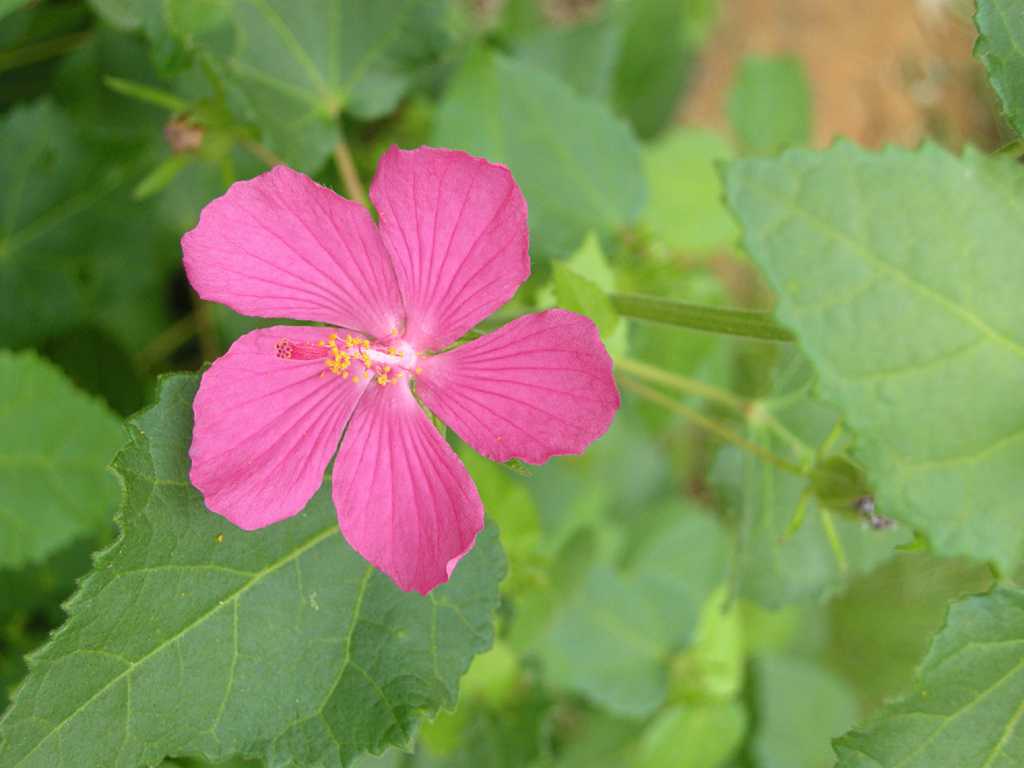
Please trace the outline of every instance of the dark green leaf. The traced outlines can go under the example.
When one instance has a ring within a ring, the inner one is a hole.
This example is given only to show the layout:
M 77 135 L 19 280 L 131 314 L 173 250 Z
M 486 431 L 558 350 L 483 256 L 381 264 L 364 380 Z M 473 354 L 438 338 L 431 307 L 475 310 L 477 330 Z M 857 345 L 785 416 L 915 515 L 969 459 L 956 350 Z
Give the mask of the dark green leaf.
M 658 133 L 669 121 L 674 113 L 691 67 L 694 50 L 692 24 L 700 24 L 704 3 L 687 0 L 635 0 L 618 6 L 624 28 L 622 47 L 615 75 L 614 99 L 617 109 L 628 117 L 640 137 L 649 138 Z
M 341 112 L 364 119 L 378 118 L 392 111 L 409 86 L 409 74 L 420 58 L 445 41 L 444 25 L 447 3 L 422 0 L 308 0 L 299 4 L 289 0 L 239 0 L 231 5 L 235 30 L 235 49 L 227 60 L 227 73 L 232 83 L 240 87 L 260 129 L 267 133 L 267 145 L 288 163 L 304 171 L 315 171 L 330 155 L 339 138 L 338 119 Z
M 258 533 L 243 532 L 207 510 L 188 481 L 191 403 L 199 377 L 182 375 L 164 379 L 158 405 L 129 423 L 132 439 L 115 464 L 125 483 L 125 501 L 119 518 L 123 536 L 105 552 L 68 606 L 70 618 L 49 644 L 31 657 L 30 673 L 0 725 L 0 764 L 14 768 L 105 768 L 110 765 L 153 765 L 169 754 L 201 754 L 217 760 L 236 754 L 264 757 L 270 764 L 341 766 L 361 752 L 409 742 L 418 714 L 455 704 L 458 680 L 473 656 L 491 644 L 493 613 L 504 565 L 494 529 L 488 527 L 448 583 L 426 598 L 401 591 L 347 547 L 338 531 L 328 483 L 300 515 Z
M 1017 589 L 999 589 L 989 594 L 970 598 L 951 605 L 945 627 L 938 634 L 922 664 L 913 691 L 903 700 L 890 704 L 864 724 L 835 742 L 840 768 L 1014 768 L 1024 763 L 1024 741 L 1019 725 L 1024 712 L 1024 592 Z
M 998 95 L 1007 118 L 1018 133 L 1024 134 L 1024 17 L 1018 0 L 978 0 L 975 20 L 980 33 L 975 48 L 975 54 L 987 69 L 990 82 Z

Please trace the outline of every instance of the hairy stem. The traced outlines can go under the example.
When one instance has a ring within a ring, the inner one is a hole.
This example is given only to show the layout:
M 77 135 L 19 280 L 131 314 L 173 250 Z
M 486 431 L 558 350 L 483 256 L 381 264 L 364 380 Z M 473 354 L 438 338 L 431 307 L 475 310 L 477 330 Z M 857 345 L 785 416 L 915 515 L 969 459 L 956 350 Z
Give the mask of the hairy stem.
M 663 298 L 633 294 L 611 293 L 609 297 L 613 305 L 620 315 L 636 319 L 723 334 L 755 339 L 775 341 L 791 341 L 795 338 L 792 333 L 777 323 L 768 313 L 734 309 L 726 309 L 687 303 Z

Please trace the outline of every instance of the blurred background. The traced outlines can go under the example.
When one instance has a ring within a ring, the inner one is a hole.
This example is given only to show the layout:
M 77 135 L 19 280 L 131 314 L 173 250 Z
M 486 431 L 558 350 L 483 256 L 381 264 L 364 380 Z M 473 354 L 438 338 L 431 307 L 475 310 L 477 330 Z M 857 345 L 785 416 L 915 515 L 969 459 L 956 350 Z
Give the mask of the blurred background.
M 118 421 L 150 402 L 159 373 L 201 368 L 241 334 L 264 323 L 197 300 L 184 279 L 177 239 L 195 224 L 201 207 L 232 183 L 285 161 L 340 191 L 348 161 L 368 186 L 378 158 L 390 144 L 456 146 L 508 164 L 523 186 L 531 208 L 534 275 L 495 323 L 526 310 L 558 304 L 594 316 L 618 365 L 625 397 L 616 425 L 585 456 L 528 469 L 490 464 L 453 440 L 474 476 L 510 560 L 494 649 L 477 659 L 464 681 L 458 709 L 421 726 L 414 752 L 362 758 L 359 766 L 581 766 L 823 768 L 834 764 L 829 741 L 906 687 L 951 597 L 988 586 L 987 570 L 917 551 L 905 530 L 871 528 L 850 502 L 871 492 L 842 454 L 849 441 L 831 408 L 814 399 L 812 374 L 796 352 L 781 345 L 738 341 L 621 319 L 601 296 L 612 290 L 655 294 L 698 303 L 768 309 L 772 299 L 737 244 L 738 230 L 722 200 L 717 168 L 734 156 L 775 153 L 794 146 L 826 147 L 841 136 L 868 147 L 929 142 L 994 150 L 1009 137 L 972 49 L 975 33 L 970 0 L 544 0 L 342 3 L 354 31 L 342 30 L 341 98 L 321 97 L 250 0 L 0 0 L 0 345 L 56 383 L 54 397 L 90 399 L 96 463 L 108 463 L 121 435 Z M 90 522 L 24 563 L 0 553 L 0 710 L 25 671 L 23 658 L 62 621 L 61 605 L 90 564 L 90 553 L 111 541 L 119 490 L 111 477 L 91 498 Z M 842 488 L 789 475 L 751 454 L 749 444 L 796 462 L 823 450 L 835 455 Z M 319 64 L 316 29 L 337 2 L 270 2 Z M 37 427 L 33 414 L 6 414 L 0 456 Z M 0 462 L 0 508 L 17 512 L 25 499 L 3 498 L 5 465 Z M 362 70 L 344 58 L 372 50 Z

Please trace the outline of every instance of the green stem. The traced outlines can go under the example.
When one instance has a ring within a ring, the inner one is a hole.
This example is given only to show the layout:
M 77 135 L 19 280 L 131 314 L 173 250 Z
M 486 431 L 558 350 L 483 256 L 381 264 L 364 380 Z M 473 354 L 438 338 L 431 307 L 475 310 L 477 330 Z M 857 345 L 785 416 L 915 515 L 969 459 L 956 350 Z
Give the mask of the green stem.
M 747 410 L 748 404 L 745 400 L 729 392 L 697 380 L 667 371 L 652 365 L 625 357 L 615 359 L 615 366 L 624 371 L 651 382 L 665 385 L 685 393 L 721 404 L 742 414 Z
M 334 146 L 334 158 L 336 167 L 347 197 L 369 209 L 369 201 L 364 187 L 357 171 L 354 160 L 348 145 L 344 138 Z
M 613 293 L 608 296 L 620 315 L 636 319 L 684 327 L 704 331 L 756 339 L 779 341 L 791 341 L 795 338 L 792 333 L 778 324 L 768 313 L 733 309 L 727 309 L 691 304 L 663 298 L 642 295 Z
M 744 399 L 730 392 L 694 379 L 661 369 L 650 364 L 624 357 L 616 359 L 615 364 L 617 368 L 647 381 L 670 387 L 678 391 L 718 403 L 736 412 L 751 425 L 765 427 L 783 440 L 804 463 L 813 460 L 815 450 L 786 428 L 771 412 L 762 401 Z
M 628 377 L 623 377 L 620 382 L 624 388 L 631 391 L 647 400 L 677 413 L 689 419 L 697 425 L 723 439 L 734 444 L 765 461 L 785 471 L 805 477 L 807 472 L 802 468 L 776 455 L 743 437 L 717 421 L 659 391 Z

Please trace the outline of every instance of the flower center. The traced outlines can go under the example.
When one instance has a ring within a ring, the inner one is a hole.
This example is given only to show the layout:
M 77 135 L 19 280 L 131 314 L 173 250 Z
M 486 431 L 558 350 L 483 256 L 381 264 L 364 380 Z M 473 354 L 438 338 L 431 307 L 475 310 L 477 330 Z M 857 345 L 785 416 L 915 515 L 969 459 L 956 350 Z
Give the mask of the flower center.
M 421 371 L 416 367 L 417 353 L 408 343 L 400 340 L 389 340 L 385 342 L 372 342 L 364 337 L 347 334 L 342 338 L 338 333 L 330 333 L 326 339 L 311 344 L 282 339 L 275 344 L 275 353 L 278 358 L 292 360 L 323 359 L 326 369 L 322 375 L 330 373 L 358 384 L 374 380 L 379 385 L 384 386 Z

